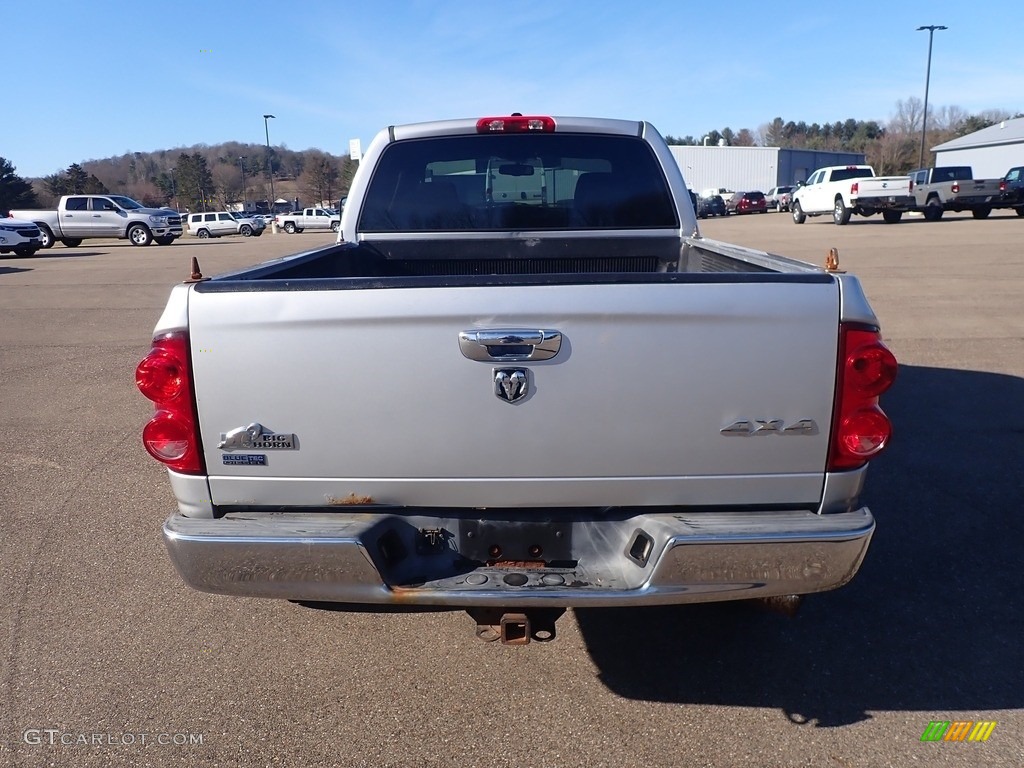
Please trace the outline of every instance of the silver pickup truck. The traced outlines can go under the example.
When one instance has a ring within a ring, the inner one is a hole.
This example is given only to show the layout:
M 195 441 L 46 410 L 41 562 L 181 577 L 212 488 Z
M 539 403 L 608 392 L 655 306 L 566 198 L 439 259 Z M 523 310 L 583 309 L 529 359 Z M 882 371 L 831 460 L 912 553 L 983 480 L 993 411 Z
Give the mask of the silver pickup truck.
M 233 273 L 176 286 L 155 329 L 152 351 L 137 367 L 137 385 L 157 411 L 142 433 L 146 450 L 167 467 L 178 506 L 163 526 L 170 557 L 189 586 L 215 593 L 377 606 L 467 608 L 482 639 L 518 643 L 554 637 L 554 620 L 566 607 L 646 605 L 796 596 L 840 587 L 857 573 L 874 529 L 872 513 L 858 501 L 869 461 L 886 446 L 892 429 L 877 400 L 895 379 L 896 361 L 881 341 L 877 320 L 854 276 L 702 237 L 680 170 L 661 136 L 645 121 L 511 116 L 390 127 L 374 139 L 352 184 L 338 243 Z
M 275 225 L 289 234 L 299 233 L 307 229 L 338 232 L 340 226 L 340 215 L 334 211 L 322 208 L 312 207 L 290 213 L 278 214 L 275 218 Z
M 183 234 L 181 217 L 178 213 L 170 210 L 148 208 L 128 197 L 117 195 L 82 194 L 61 196 L 57 210 L 26 210 L 12 211 L 10 215 L 36 223 L 42 234 L 43 248 L 51 248 L 58 240 L 67 247 L 78 247 L 85 238 L 109 238 L 128 239 L 134 246 L 146 246 L 154 242 L 160 245 L 169 245 Z
M 927 221 L 939 221 L 945 211 L 959 212 L 969 210 L 974 218 L 981 219 L 988 217 L 1000 196 L 1000 179 L 983 180 L 975 178 L 971 166 L 944 166 L 910 171 L 911 189 L 914 199 L 914 209 L 922 212 Z

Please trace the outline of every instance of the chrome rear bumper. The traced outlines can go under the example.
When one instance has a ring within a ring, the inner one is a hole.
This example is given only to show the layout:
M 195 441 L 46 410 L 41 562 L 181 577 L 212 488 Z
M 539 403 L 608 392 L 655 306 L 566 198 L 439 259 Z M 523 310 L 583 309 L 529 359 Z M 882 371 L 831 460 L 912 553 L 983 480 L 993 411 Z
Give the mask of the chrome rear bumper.
M 623 606 L 717 601 L 820 592 L 842 586 L 857 573 L 875 526 L 869 509 L 822 515 L 804 511 L 770 512 L 678 512 L 633 510 L 608 517 L 580 513 L 546 521 L 521 515 L 499 520 L 438 510 L 439 516 L 366 508 L 358 510 L 299 513 L 235 512 L 218 519 L 196 519 L 174 514 L 164 523 L 164 536 L 172 561 L 186 582 L 197 590 L 232 595 L 348 603 L 466 607 Z M 531 549 L 543 538 L 550 549 L 562 547 L 561 557 L 545 564 L 511 555 L 520 546 Z M 468 547 L 505 547 L 506 557 L 495 561 L 465 556 Z

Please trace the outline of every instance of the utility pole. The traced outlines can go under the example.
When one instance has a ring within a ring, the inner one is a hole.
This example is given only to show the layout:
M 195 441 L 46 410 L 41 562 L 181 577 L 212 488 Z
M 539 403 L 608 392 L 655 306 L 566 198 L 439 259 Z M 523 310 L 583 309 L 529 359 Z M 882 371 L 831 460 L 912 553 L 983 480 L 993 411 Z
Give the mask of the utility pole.
M 174 200 L 175 210 L 180 212 L 180 210 L 176 193 L 176 185 L 174 173 L 175 173 L 175 169 L 173 166 L 169 171 L 172 183 L 172 195 Z
M 275 119 L 275 116 L 271 114 L 264 114 L 267 153 L 267 163 L 271 194 L 271 199 L 269 202 L 270 209 L 269 213 L 273 214 L 274 200 L 277 198 L 274 192 L 272 160 L 271 149 L 269 139 L 268 119 Z
M 922 133 L 918 168 L 924 168 L 924 158 L 926 139 L 926 131 L 930 77 L 930 71 L 932 52 L 932 44 L 934 32 L 938 30 L 944 30 L 949 29 L 945 26 L 931 25 L 918 27 L 916 31 L 929 31 L 929 43 L 926 76 L 926 83 L 922 124 Z
M 242 185 L 243 208 L 243 212 L 247 210 L 246 199 L 246 183 L 244 163 L 248 156 L 241 156 L 238 158 L 241 171 Z

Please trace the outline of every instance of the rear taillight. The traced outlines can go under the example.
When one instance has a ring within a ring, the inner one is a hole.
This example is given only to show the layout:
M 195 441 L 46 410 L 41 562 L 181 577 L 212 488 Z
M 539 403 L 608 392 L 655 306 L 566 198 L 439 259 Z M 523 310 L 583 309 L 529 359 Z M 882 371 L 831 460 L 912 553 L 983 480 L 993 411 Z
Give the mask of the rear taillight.
M 1000 180 L 1000 184 L 999 188 L 1000 192 L 1004 192 L 1007 191 L 1007 183 L 1005 180 L 1001 181 Z
M 912 192 L 914 188 L 914 182 L 912 178 L 909 183 L 909 186 L 908 191 Z
M 501 117 L 486 117 L 478 120 L 476 126 L 478 133 L 502 132 L 507 133 L 547 132 L 555 132 L 555 122 L 552 117 L 542 116 L 531 116 L 513 115 Z
M 847 470 L 862 466 L 886 447 L 891 436 L 891 423 L 878 404 L 878 397 L 894 383 L 898 368 L 895 356 L 882 344 L 878 330 L 861 326 L 842 324 L 840 331 L 840 351 L 837 373 L 836 401 L 828 466 L 829 471 Z
M 143 444 L 150 455 L 170 468 L 186 474 L 204 474 L 205 470 L 198 433 L 191 374 L 188 335 L 184 332 L 172 332 L 154 339 L 151 351 L 138 365 L 136 371 L 136 384 L 140 391 L 155 404 L 156 414 L 143 428 Z
M 960 190 L 960 186 L 958 182 L 954 182 L 952 185 L 951 189 L 952 193 L 959 193 Z
M 854 182 L 851 184 L 850 195 L 857 195 L 859 192 L 859 182 Z

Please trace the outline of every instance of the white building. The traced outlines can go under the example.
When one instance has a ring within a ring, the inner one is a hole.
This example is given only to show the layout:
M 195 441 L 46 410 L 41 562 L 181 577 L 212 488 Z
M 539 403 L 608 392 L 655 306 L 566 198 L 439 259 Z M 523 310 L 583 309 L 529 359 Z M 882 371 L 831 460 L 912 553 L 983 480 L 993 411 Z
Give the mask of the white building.
M 774 187 L 806 180 L 816 169 L 827 166 L 864 164 L 865 155 L 857 153 L 824 151 L 770 147 L 694 146 L 672 145 L 670 149 L 678 164 L 689 189 L 698 193 L 703 189 L 721 187 L 738 192 L 759 190 L 765 192 Z
M 936 153 L 935 166 L 972 166 L 974 177 L 987 179 L 1002 178 L 1011 167 L 1024 165 L 1024 117 L 1004 121 L 984 129 L 933 147 L 932 151 Z

